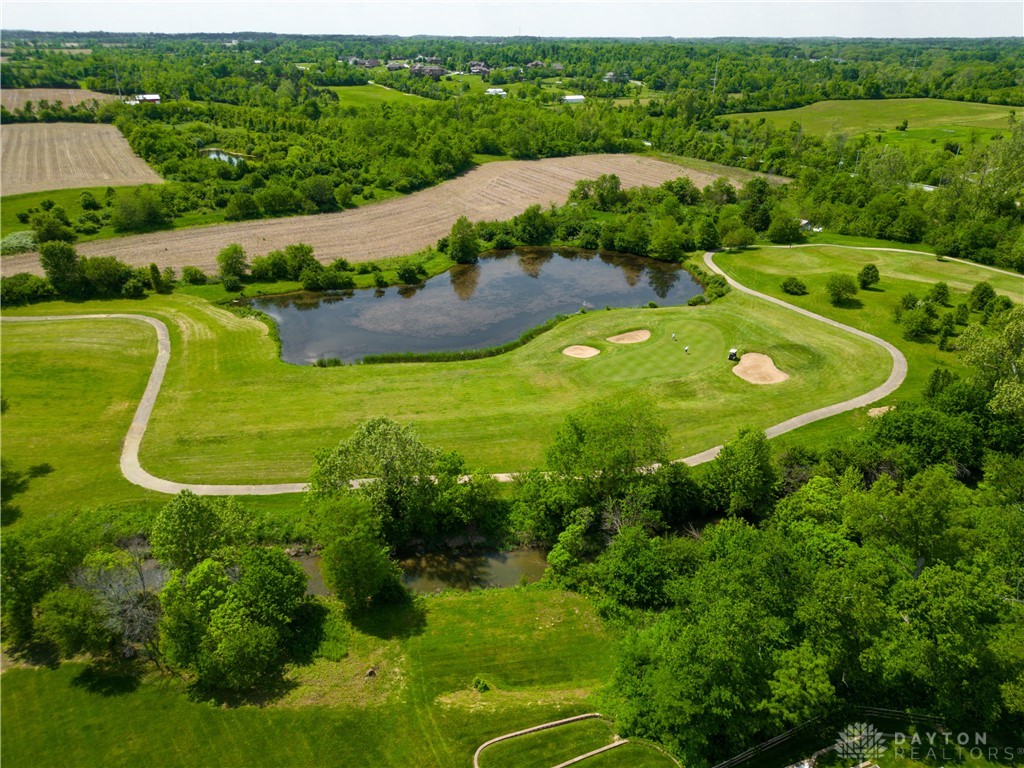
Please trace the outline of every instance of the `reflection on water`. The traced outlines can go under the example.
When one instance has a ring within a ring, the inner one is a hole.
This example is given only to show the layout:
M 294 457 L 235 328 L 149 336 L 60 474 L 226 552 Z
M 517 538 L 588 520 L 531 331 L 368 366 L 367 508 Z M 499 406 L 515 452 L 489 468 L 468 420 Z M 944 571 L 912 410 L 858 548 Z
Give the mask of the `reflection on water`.
M 488 552 L 459 555 L 430 554 L 401 560 L 400 565 L 404 574 L 403 581 L 408 588 L 417 593 L 426 593 L 446 589 L 468 590 L 492 587 L 506 587 L 535 582 L 541 578 L 547 565 L 545 554 L 537 550 L 522 549 L 505 552 Z M 330 595 L 320 571 L 320 557 L 316 555 L 302 555 L 291 558 L 300 565 L 309 578 L 307 589 L 307 594 L 320 595 Z
M 516 339 L 521 333 L 559 314 L 575 313 L 582 307 L 641 306 L 650 302 L 683 304 L 701 289 L 679 266 L 628 255 L 544 249 L 519 249 L 486 256 L 474 265 L 459 266 L 420 285 L 319 294 L 302 293 L 256 299 L 252 305 L 276 319 L 282 342 L 282 358 L 291 363 L 308 363 L 330 356 L 353 362 L 368 354 L 477 349 L 500 345 Z

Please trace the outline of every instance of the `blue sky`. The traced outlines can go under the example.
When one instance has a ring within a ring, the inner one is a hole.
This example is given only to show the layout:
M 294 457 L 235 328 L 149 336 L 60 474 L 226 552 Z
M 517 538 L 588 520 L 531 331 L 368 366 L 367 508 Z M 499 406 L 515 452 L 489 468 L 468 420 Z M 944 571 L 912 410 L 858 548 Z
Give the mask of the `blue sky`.
M 285 0 L 208 0 L 201 2 L 154 0 L 117 0 L 113 2 L 30 0 L 0 0 L 0 23 L 3 29 L 30 29 L 52 31 L 124 31 L 173 33 L 257 31 L 291 33 L 433 35 L 497 35 L 638 37 L 643 36 L 702 37 L 718 36 L 773 37 L 827 36 L 846 37 L 953 37 L 1024 36 L 1024 0 L 849 0 L 842 2 L 819 0 L 747 0 L 666 0 L 644 1 L 546 0 L 542 2 L 511 2 L 495 0 L 460 0 L 456 2 L 376 0 L 372 2 Z

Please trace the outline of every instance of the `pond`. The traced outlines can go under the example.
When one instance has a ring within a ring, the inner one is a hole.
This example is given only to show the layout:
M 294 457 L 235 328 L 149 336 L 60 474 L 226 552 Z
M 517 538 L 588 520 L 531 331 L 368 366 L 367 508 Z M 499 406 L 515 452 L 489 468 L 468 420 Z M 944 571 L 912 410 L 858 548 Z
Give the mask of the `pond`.
M 224 150 L 214 148 L 210 149 L 204 150 L 206 157 L 210 159 L 220 160 L 235 165 L 236 165 L 246 157 L 238 154 L 228 152 Z
M 532 549 L 519 549 L 506 552 L 481 552 L 461 555 L 429 554 L 400 560 L 404 584 L 415 593 L 427 593 L 445 589 L 469 590 L 492 587 L 506 587 L 535 582 L 541 578 L 547 565 L 545 553 Z M 320 558 L 315 554 L 294 557 L 309 577 L 308 593 L 318 595 L 330 595 L 320 571 Z
M 331 356 L 351 363 L 369 354 L 468 350 L 496 346 L 515 340 L 525 331 L 559 314 L 575 313 L 583 307 L 591 308 L 644 306 L 651 302 L 670 305 L 683 304 L 703 291 L 687 272 L 677 265 L 631 255 L 572 250 L 520 249 L 489 254 L 473 265 L 461 265 L 418 286 L 348 291 L 328 294 L 292 294 L 254 299 L 251 304 L 276 320 L 282 343 L 282 359 L 302 365 Z

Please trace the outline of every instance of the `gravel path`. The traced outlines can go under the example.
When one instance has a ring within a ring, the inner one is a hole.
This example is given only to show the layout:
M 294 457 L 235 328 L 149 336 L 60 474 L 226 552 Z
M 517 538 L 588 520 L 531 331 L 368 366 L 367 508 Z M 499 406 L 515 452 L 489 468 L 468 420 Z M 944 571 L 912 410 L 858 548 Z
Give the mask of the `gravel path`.
M 248 485 L 180 483 L 155 477 L 142 468 L 139 459 L 139 450 L 170 359 L 171 348 L 167 326 L 158 319 L 138 314 L 75 314 L 26 317 L 2 317 L 3 322 L 47 322 L 72 320 L 123 319 L 147 323 L 156 331 L 158 343 L 158 353 L 146 387 L 123 444 L 120 465 L 123 476 L 135 485 L 161 493 L 174 494 L 186 489 L 201 495 L 220 496 L 272 495 L 304 492 L 307 487 L 304 483 L 253 484 Z M 726 275 L 714 262 L 712 252 L 706 252 L 703 258 L 709 269 L 723 276 L 734 289 L 780 306 L 840 330 L 866 339 L 884 348 L 893 360 L 892 372 L 884 383 L 861 396 L 799 415 L 765 430 L 765 434 L 770 438 L 826 418 L 870 404 L 892 393 L 903 383 L 907 372 L 907 360 L 895 346 L 878 337 L 745 287 Z M 713 460 L 723 448 L 719 445 L 694 455 L 678 460 L 691 466 Z M 515 477 L 515 473 L 499 473 L 491 476 L 500 482 L 509 482 Z

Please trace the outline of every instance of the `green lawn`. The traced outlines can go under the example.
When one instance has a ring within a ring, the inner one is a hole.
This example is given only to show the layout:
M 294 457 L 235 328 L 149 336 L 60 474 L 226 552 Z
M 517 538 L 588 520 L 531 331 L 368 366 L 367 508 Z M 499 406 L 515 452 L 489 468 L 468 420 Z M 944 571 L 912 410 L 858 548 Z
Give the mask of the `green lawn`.
M 360 422 L 379 413 L 416 426 L 425 441 L 464 453 L 471 467 L 494 471 L 522 470 L 541 465 L 544 450 L 567 413 L 586 402 L 617 392 L 641 390 L 654 396 L 668 425 L 673 456 L 686 456 L 717 444 L 745 425 L 767 426 L 806 410 L 858 394 L 882 382 L 889 372 L 889 357 L 873 344 L 841 334 L 823 333 L 819 324 L 737 293 L 707 307 L 596 311 L 572 318 L 522 348 L 501 356 L 472 362 L 315 368 L 282 363 L 263 323 L 234 316 L 198 298 L 184 295 L 152 296 L 141 302 L 119 300 L 78 304 L 50 303 L 19 310 L 20 314 L 55 314 L 71 312 L 144 312 L 163 319 L 170 328 L 173 355 L 141 452 L 142 465 L 155 475 L 182 481 L 239 482 L 297 481 L 307 476 L 314 451 L 348 436 Z M 65 368 L 72 372 L 59 376 L 71 391 L 93 390 L 102 403 L 111 399 L 102 381 L 122 378 L 118 356 L 96 355 L 94 364 L 105 371 L 82 377 L 75 368 L 95 329 L 118 323 L 80 321 L 76 333 L 65 340 L 66 324 L 5 325 L 2 364 L 12 410 L 4 416 L 5 453 L 26 466 L 50 461 L 67 434 L 60 419 L 78 405 L 73 397 L 56 402 L 38 384 Z M 114 449 L 101 458 L 80 447 L 66 452 L 79 460 L 61 465 L 62 502 L 86 505 L 106 502 L 121 483 Z M 792 379 L 775 386 L 753 386 L 733 375 L 725 354 L 730 346 L 768 353 Z M 52 505 L 56 472 L 33 483 L 19 499 L 26 513 Z M 636 327 L 652 330 L 651 341 L 634 345 L 613 345 L 604 338 Z M 107 446 L 119 445 L 127 421 L 95 424 Z M 562 356 L 563 347 L 581 343 L 593 345 L 603 353 L 587 361 Z M 135 335 L 129 341 L 140 355 L 153 348 Z M 46 373 L 37 360 L 40 347 L 46 349 Z
M 1007 129 L 1010 107 L 994 105 L 933 99 L 892 99 L 880 100 L 825 101 L 794 109 L 729 115 L 729 119 L 757 121 L 763 118 L 777 128 L 787 128 L 794 122 L 799 122 L 805 131 L 816 134 L 845 133 L 852 136 L 880 132 L 884 142 L 905 143 L 937 143 L 940 147 L 947 141 L 967 144 L 973 135 L 976 140 L 987 140 L 997 133 Z M 894 130 L 905 118 L 909 128 L 905 131 Z
M 586 768 L 675 768 L 678 764 L 670 758 L 656 749 L 639 742 L 631 742 L 586 760 L 582 765 Z
M 579 721 L 550 729 L 520 736 L 488 747 L 480 756 L 480 768 L 548 768 L 611 743 L 613 739 L 613 730 L 611 724 L 597 718 Z
M 716 264 L 743 284 L 796 305 L 878 335 L 894 344 L 905 353 L 909 366 L 907 380 L 899 390 L 879 404 L 890 404 L 919 395 L 933 370 L 940 366 L 962 374 L 967 373 L 954 352 L 941 352 L 934 343 L 918 343 L 903 340 L 901 327 L 893 321 L 893 309 L 904 294 L 911 292 L 922 297 L 933 283 L 943 281 L 950 285 L 952 305 L 964 300 L 968 291 L 978 282 L 988 281 L 996 290 L 1017 302 L 1024 301 L 1024 280 L 968 264 L 938 260 L 931 254 L 895 253 L 822 246 L 795 248 L 754 248 L 738 253 L 721 253 L 715 256 Z M 855 305 L 837 308 L 829 303 L 824 286 L 829 275 L 839 272 L 854 275 L 867 263 L 877 264 L 881 277 L 880 283 L 870 290 L 858 292 Z M 816 445 L 868 423 L 866 411 L 860 410 L 830 418 L 780 437 L 779 444 Z M 786 276 L 796 276 L 808 286 L 809 295 L 789 296 L 782 292 L 780 284 Z
M 189 700 L 176 680 L 150 677 L 142 680 L 99 674 L 81 664 L 65 664 L 57 668 L 9 669 L 3 675 L 4 736 L 0 756 L 5 766 L 161 766 L 394 766 L 447 767 L 468 765 L 478 744 L 503 733 L 593 710 L 587 695 L 610 676 L 615 644 L 584 597 L 537 588 L 490 591 L 424 598 L 421 610 L 397 609 L 378 614 L 372 623 L 349 627 L 348 654 L 339 662 L 320 662 L 288 672 L 282 698 L 263 706 L 221 707 Z M 472 670 L 493 669 L 507 666 L 504 678 L 517 684 L 516 690 L 497 688 L 482 694 L 470 688 Z M 437 652 L 454 640 L 469 676 L 437 670 Z M 516 648 L 524 649 L 508 663 L 501 659 Z M 364 677 L 370 665 L 377 666 L 377 677 Z
M 339 104 L 344 107 L 364 107 L 382 103 L 421 104 L 429 103 L 429 100 L 419 96 L 405 93 L 374 84 L 366 85 L 344 86 L 332 86 L 328 89 L 337 95 Z

